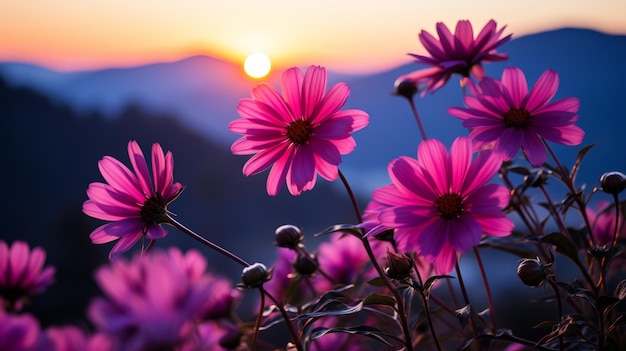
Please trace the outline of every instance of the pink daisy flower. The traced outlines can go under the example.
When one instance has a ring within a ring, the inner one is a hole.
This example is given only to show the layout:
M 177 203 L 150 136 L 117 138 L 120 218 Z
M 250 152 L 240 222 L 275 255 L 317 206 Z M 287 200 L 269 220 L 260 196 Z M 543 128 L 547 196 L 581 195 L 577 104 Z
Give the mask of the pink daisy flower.
M 435 38 L 432 34 L 422 30 L 418 37 L 430 56 L 411 54 L 417 63 L 427 65 L 432 67 L 424 69 L 399 77 L 396 82 L 411 81 L 417 84 L 424 82 L 426 86 L 425 91 L 433 92 L 442 87 L 453 74 L 459 74 L 464 77 L 469 77 L 470 73 L 480 80 L 484 77 L 484 70 L 481 63 L 507 60 L 509 55 L 502 53 L 497 53 L 496 48 L 511 39 L 511 34 L 501 38 L 506 26 L 498 30 L 495 20 L 490 20 L 483 28 L 475 39 L 471 23 L 465 19 L 457 22 L 454 36 L 446 25 L 440 22 L 436 26 L 439 39 Z
M 466 96 L 464 101 L 468 108 L 454 107 L 448 109 L 448 113 L 462 120 L 462 125 L 470 130 L 470 136 L 479 148 L 492 144 L 496 151 L 501 152 L 507 160 L 513 158 L 521 148 L 529 162 L 534 166 L 541 166 L 548 157 L 542 138 L 556 143 L 570 146 L 579 145 L 584 137 L 584 131 L 574 124 L 578 119 L 579 99 L 572 97 L 566 98 L 549 103 L 556 93 L 559 83 L 558 74 L 552 70 L 545 70 L 529 93 L 525 74 L 518 68 L 509 67 L 504 70 L 501 81 L 490 78 L 483 79 L 473 90 L 475 94 Z
M 333 181 L 338 177 L 338 165 L 341 161 L 341 156 L 352 152 L 356 144 L 350 133 L 362 129 L 368 124 L 369 116 L 363 111 L 354 109 L 339 111 L 349 97 L 349 87 L 343 83 L 336 84 L 326 93 L 327 75 L 325 68 L 310 65 L 304 76 L 299 68 L 291 68 L 284 72 L 281 82 L 282 95 L 268 84 L 262 83 L 252 90 L 252 98 L 243 98 L 237 107 L 241 118 L 230 123 L 229 128 L 232 132 L 244 135 L 231 145 L 232 154 L 243 155 L 254 154 L 243 167 L 243 173 L 247 176 L 258 174 L 271 166 L 266 186 L 268 195 L 275 196 L 285 181 L 289 191 L 293 196 L 314 188 L 317 173 L 326 180 Z
M 224 309 L 232 307 L 232 284 L 228 290 L 222 288 L 224 279 L 205 273 L 198 275 L 206 266 L 206 261 L 197 251 L 191 250 L 184 255 L 176 248 L 172 248 L 168 251 L 154 250 L 150 254 L 136 255 L 130 262 L 123 259 L 113 261 L 110 266 L 101 267 L 96 273 L 96 281 L 106 296 L 93 300 L 88 309 L 88 315 L 98 331 L 111 338 L 123 350 L 139 350 L 172 349 L 183 344 L 197 334 L 197 326 L 208 318 L 225 315 Z
M 88 200 L 83 203 L 83 212 L 91 217 L 112 222 L 99 227 L 91 233 L 90 238 L 94 244 L 103 244 L 119 239 L 110 252 L 110 259 L 130 249 L 140 238 L 157 239 L 165 237 L 168 232 L 160 225 L 167 221 L 167 206 L 180 195 L 183 189 L 181 184 L 173 182 L 173 155 L 168 151 L 166 155 L 159 144 L 155 143 L 152 147 L 152 182 L 146 161 L 142 151 L 136 141 L 130 141 L 128 145 L 128 152 L 134 173 L 117 159 L 107 156 L 98 162 L 99 170 L 107 183 L 95 182 L 90 184 L 87 190 Z
M 458 254 L 466 251 L 478 244 L 483 234 L 499 237 L 509 235 L 513 228 L 513 223 L 501 210 L 507 205 L 510 197 L 508 190 L 503 186 L 496 184 L 486 184 L 495 174 L 501 165 L 501 157 L 491 151 L 483 151 L 472 161 L 473 145 L 468 137 L 458 137 L 453 143 L 449 153 L 441 142 L 435 139 L 424 140 L 419 144 L 417 152 L 418 158 L 402 157 L 391 162 L 388 169 L 392 184 L 374 190 L 373 200 L 381 205 L 379 219 L 382 226 L 395 229 L 395 238 L 401 251 L 416 251 L 429 262 L 433 262 L 438 274 L 447 274 L 454 268 Z
M 25 314 L 15 315 L 4 311 L 0 308 L 0 350 L 23 351 L 31 351 L 36 349 L 41 333 L 39 321 L 36 318 L 29 314 Z
M 44 269 L 44 263 L 47 255 L 43 249 L 36 247 L 30 250 L 27 243 L 20 241 L 14 241 L 10 248 L 5 241 L 0 241 L 0 307 L 4 307 L 10 310 L 20 310 L 24 301 L 29 296 L 42 292 L 48 286 L 52 284 L 55 271 L 55 267 L 47 266 Z

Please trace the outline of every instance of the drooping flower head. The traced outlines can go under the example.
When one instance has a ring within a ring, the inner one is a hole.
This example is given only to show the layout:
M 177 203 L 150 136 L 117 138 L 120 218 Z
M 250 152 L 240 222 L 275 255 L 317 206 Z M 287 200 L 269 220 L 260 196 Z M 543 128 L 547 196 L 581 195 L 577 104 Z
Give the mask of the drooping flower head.
M 424 91 L 434 92 L 445 84 L 454 73 L 468 78 L 471 74 L 480 80 L 484 77 L 484 70 L 482 66 L 482 62 L 502 61 L 508 59 L 508 55 L 496 52 L 496 48 L 511 39 L 511 34 L 501 38 L 506 26 L 498 29 L 495 21 L 491 20 L 485 25 L 475 38 L 471 23 L 466 20 L 461 20 L 457 22 L 454 35 L 445 24 L 439 22 L 436 26 L 439 39 L 435 38 L 431 33 L 422 30 L 419 35 L 419 39 L 430 56 L 411 54 L 417 63 L 426 65 L 430 67 L 399 77 L 396 82 L 412 81 L 417 85 L 423 82 L 426 86 Z
M 271 166 L 267 182 L 267 193 L 272 196 L 276 195 L 285 181 L 290 194 L 297 195 L 313 188 L 318 174 L 326 180 L 333 181 L 338 177 L 338 165 L 341 161 L 341 156 L 352 152 L 356 144 L 350 133 L 362 129 L 368 124 L 369 116 L 364 111 L 353 109 L 339 111 L 349 97 L 349 87 L 343 83 L 336 84 L 326 93 L 327 75 L 325 68 L 317 66 L 310 66 L 304 75 L 299 68 L 291 68 L 284 72 L 281 82 L 282 96 L 275 88 L 263 82 L 252 90 L 252 98 L 243 98 L 238 105 L 238 112 L 241 118 L 230 123 L 229 128 L 232 132 L 244 135 L 231 145 L 232 154 L 243 155 L 254 154 L 243 167 L 243 173 L 247 176 L 258 174 Z
M 159 349 L 172 349 L 183 344 L 196 335 L 198 325 L 209 318 L 224 316 L 224 311 L 232 302 L 232 289 L 223 289 L 223 279 L 204 272 L 206 261 L 197 251 L 192 250 L 183 255 L 177 248 L 171 248 L 168 252 L 157 250 L 145 255 L 136 255 L 130 262 L 123 259 L 112 261 L 110 265 L 100 268 L 96 273 L 96 280 L 106 297 L 96 298 L 90 305 L 87 313 L 98 331 L 110 337 L 123 350 L 137 351 Z
M 36 247 L 30 250 L 27 243 L 20 241 L 14 241 L 10 248 L 6 242 L 0 240 L 0 310 L 5 309 L 17 311 L 21 309 L 23 303 L 28 297 L 41 292 L 53 282 L 55 268 L 50 266 L 43 267 L 46 257 L 46 253 L 42 248 Z
M 505 236 L 510 234 L 513 228 L 513 222 L 501 211 L 508 203 L 510 196 L 506 188 L 500 185 L 486 183 L 495 175 L 501 164 L 501 156 L 491 151 L 483 151 L 472 161 L 473 146 L 469 137 L 458 137 L 453 143 L 449 153 L 440 140 L 430 139 L 421 142 L 418 147 L 417 158 L 401 157 L 391 162 L 388 168 L 392 183 L 375 190 L 372 198 L 380 205 L 379 219 L 382 226 L 395 229 L 395 238 L 401 251 L 415 251 L 429 262 L 433 262 L 438 274 L 448 274 L 455 265 L 458 254 L 467 251 L 478 244 L 483 234 L 494 236 Z
M 541 138 L 560 144 L 571 146 L 581 144 L 585 132 L 574 124 L 578 119 L 579 99 L 571 97 L 549 102 L 555 96 L 559 83 L 558 74 L 552 70 L 545 70 L 529 93 L 525 75 L 519 68 L 509 67 L 504 70 L 501 81 L 488 77 L 482 80 L 477 87 L 473 87 L 474 95 L 467 95 L 464 100 L 468 108 L 454 107 L 448 109 L 448 113 L 462 120 L 462 125 L 470 130 L 470 136 L 478 148 L 492 144 L 496 151 L 502 153 L 507 160 L 513 158 L 521 148 L 531 165 L 538 167 L 545 162 L 548 154 Z
M 88 200 L 83 203 L 83 212 L 91 217 L 112 222 L 101 226 L 94 230 L 90 236 L 93 243 L 98 244 L 106 243 L 119 239 L 110 252 L 110 258 L 120 254 L 128 250 L 142 237 L 153 240 L 165 237 L 168 232 L 161 226 L 166 220 L 168 205 L 179 196 L 183 189 L 181 184 L 173 181 L 173 155 L 168 151 L 166 155 L 158 143 L 152 144 L 152 182 L 144 155 L 137 142 L 131 140 L 128 145 L 128 154 L 134 171 L 132 171 L 114 157 L 106 156 L 98 162 L 98 168 L 107 183 L 95 182 L 90 184 L 87 190 Z

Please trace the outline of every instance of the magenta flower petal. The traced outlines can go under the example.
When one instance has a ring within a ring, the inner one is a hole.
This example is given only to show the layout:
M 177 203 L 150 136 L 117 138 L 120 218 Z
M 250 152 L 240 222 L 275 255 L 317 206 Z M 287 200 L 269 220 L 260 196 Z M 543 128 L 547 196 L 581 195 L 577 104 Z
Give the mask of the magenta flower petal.
M 98 164 L 101 172 L 107 183 L 93 183 L 89 185 L 87 192 L 88 200 L 83 203 L 83 212 L 87 215 L 98 219 L 112 221 L 95 229 L 90 236 L 93 243 L 99 244 L 119 240 L 110 253 L 110 258 L 114 254 L 118 255 L 126 251 L 144 235 L 149 239 L 163 238 L 167 232 L 160 225 L 167 221 L 167 206 L 179 195 L 183 188 L 181 184 L 173 182 L 173 157 L 171 153 L 164 154 L 163 150 L 159 144 L 153 144 L 151 156 L 152 166 L 152 182 L 145 158 L 138 144 L 134 141 L 130 141 L 128 145 L 128 153 L 135 174 L 119 161 L 109 156 L 105 156 Z
M 423 30 L 419 33 L 419 39 L 429 55 L 423 55 L 409 54 L 414 58 L 416 63 L 426 65 L 431 67 L 398 77 L 396 84 L 402 81 L 410 81 L 419 86 L 423 84 L 426 86 L 424 92 L 434 92 L 445 84 L 453 74 L 458 74 L 464 77 L 469 77 L 473 75 L 480 80 L 484 77 L 483 62 L 502 61 L 508 58 L 506 54 L 496 52 L 497 47 L 510 40 L 511 35 L 502 37 L 505 27 L 497 30 L 496 22 L 491 20 L 483 27 L 475 39 L 471 23 L 465 19 L 457 22 L 454 35 L 444 23 L 437 23 L 436 28 L 439 40 L 431 34 Z
M 243 136 L 231 145 L 231 151 L 237 155 L 254 154 L 246 163 L 243 168 L 244 175 L 248 176 L 257 174 L 271 167 L 266 186 L 269 195 L 275 196 L 285 182 L 291 195 L 297 195 L 314 187 L 318 175 L 329 181 L 335 180 L 338 176 L 338 165 L 341 161 L 341 156 L 352 152 L 356 145 L 350 134 L 368 125 L 369 116 L 361 110 L 340 110 L 349 96 L 349 88 L 343 83 L 336 84 L 326 93 L 328 75 L 323 67 L 310 66 L 304 75 L 298 68 L 292 68 L 284 72 L 281 81 L 282 94 L 264 82 L 252 90 L 252 99 L 247 98 L 240 101 L 238 111 L 241 118 L 230 123 L 229 130 Z
M 19 311 L 22 307 L 23 302 L 29 297 L 45 290 L 53 281 L 55 270 L 52 266 L 44 266 L 46 254 L 43 249 L 36 247 L 31 250 L 26 242 L 16 241 L 9 247 L 7 243 L 0 239 L 0 314 L 4 309 L 8 310 Z
M 503 72 L 501 82 L 490 78 L 483 79 L 478 86 L 472 89 L 474 96 L 466 96 L 464 100 L 468 108 L 449 108 L 448 113 L 462 120 L 463 127 L 470 128 L 470 136 L 480 146 L 493 143 L 495 150 L 502 153 L 507 160 L 513 158 L 522 148 L 526 157 L 533 166 L 541 166 L 548 156 L 542 139 L 569 146 L 578 145 L 583 141 L 584 131 L 573 124 L 578 120 L 579 101 L 575 98 L 568 98 L 552 102 L 548 102 L 555 96 L 558 86 L 558 74 L 550 69 L 544 72 L 529 93 L 524 73 L 518 68 L 508 67 Z
M 379 227 L 394 229 L 394 236 L 401 251 L 416 251 L 434 266 L 438 274 L 448 274 L 455 264 L 457 255 L 470 249 L 478 244 L 483 234 L 501 236 L 510 234 L 513 228 L 512 221 L 501 212 L 508 204 L 511 195 L 501 185 L 485 184 L 497 173 L 503 158 L 491 151 L 483 151 L 472 161 L 472 155 L 475 148 L 468 137 L 459 137 L 453 142 L 449 153 L 440 141 L 432 139 L 422 141 L 418 147 L 418 159 L 403 157 L 391 162 L 388 168 L 392 184 L 376 189 L 372 195 L 373 201 L 377 203 L 375 210 L 378 214 Z
M 192 250 L 183 255 L 177 248 L 166 251 L 156 250 L 144 255 L 136 255 L 130 262 L 123 259 L 112 262 L 110 266 L 101 267 L 94 276 L 104 295 L 93 300 L 88 309 L 88 315 L 98 334 L 104 335 L 116 345 L 116 350 L 178 350 L 180 346 L 198 336 L 200 322 L 216 321 L 230 314 L 239 295 L 232 287 L 230 282 L 206 272 L 207 261 L 198 253 Z

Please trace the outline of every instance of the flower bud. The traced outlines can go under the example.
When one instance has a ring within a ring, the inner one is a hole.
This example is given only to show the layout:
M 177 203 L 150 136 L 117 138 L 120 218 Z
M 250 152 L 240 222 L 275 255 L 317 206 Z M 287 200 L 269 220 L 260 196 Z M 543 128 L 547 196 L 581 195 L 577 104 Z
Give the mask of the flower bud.
M 623 191 L 626 187 L 626 175 L 620 172 L 616 171 L 611 171 L 613 172 L 608 172 L 603 174 L 600 179 L 600 183 L 602 191 L 607 192 L 605 193 L 616 195 Z
M 407 79 L 399 80 L 395 82 L 394 86 L 395 90 L 394 91 L 394 95 L 402 96 L 410 100 L 418 91 L 418 86 L 414 81 Z
M 241 276 L 244 287 L 249 288 L 255 288 L 260 286 L 271 278 L 271 271 L 267 269 L 267 267 L 261 263 L 258 262 L 244 268 Z
M 390 278 L 398 280 L 403 280 L 409 277 L 411 272 L 414 267 L 414 259 L 411 255 L 406 253 L 401 253 L 399 254 L 389 251 L 388 250 L 387 255 L 388 266 L 385 271 L 385 272 Z
M 518 266 L 517 270 L 517 274 L 523 283 L 529 286 L 534 287 L 538 287 L 542 286 L 547 276 L 546 270 L 547 266 L 541 263 L 539 259 L 532 259 L 526 258 L 521 260 Z
M 294 269 L 299 276 L 309 276 L 313 274 L 317 271 L 319 265 L 316 256 L 311 254 L 299 254 L 296 260 L 293 264 Z
M 293 225 L 283 225 L 277 228 L 275 232 L 276 245 L 280 247 L 294 249 L 298 247 L 303 239 L 303 235 L 301 229 Z

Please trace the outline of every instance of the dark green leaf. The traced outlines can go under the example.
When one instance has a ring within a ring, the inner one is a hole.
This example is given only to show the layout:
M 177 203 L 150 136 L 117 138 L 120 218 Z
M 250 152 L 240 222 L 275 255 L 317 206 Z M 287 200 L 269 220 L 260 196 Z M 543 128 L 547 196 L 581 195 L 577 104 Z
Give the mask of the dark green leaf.
M 330 234 L 337 232 L 349 233 L 355 236 L 360 239 L 364 236 L 364 229 L 357 226 L 353 224 L 338 224 L 329 227 L 320 232 L 313 235 L 318 236 Z
M 461 324 L 462 328 L 465 328 L 468 322 L 471 317 L 471 305 L 468 304 L 468 305 L 456 310 L 455 313 Z
M 620 299 L 616 297 L 603 295 L 603 296 L 598 297 L 597 301 L 596 302 L 597 309 L 600 314 L 604 314 L 611 310 L 616 304 L 620 302 Z
M 388 339 L 395 338 L 391 335 L 384 332 L 374 327 L 368 326 L 355 326 L 353 327 L 342 327 L 326 328 L 320 327 L 313 330 L 311 334 L 311 339 L 314 340 L 320 338 L 325 335 L 331 333 L 344 333 L 362 335 L 368 337 L 373 338 L 391 347 L 394 346 L 389 343 Z
M 435 283 L 439 280 L 442 279 L 455 278 L 454 276 L 446 275 L 436 275 L 438 276 L 433 276 L 427 279 L 424 283 L 424 288 L 423 286 L 424 293 L 428 296 L 430 295 L 430 291 Z
M 378 276 L 367 281 L 368 284 L 377 287 L 382 287 L 386 286 L 384 279 Z
M 391 296 L 373 293 L 364 298 L 363 305 L 367 306 L 368 305 L 380 305 L 395 306 L 396 302 L 395 298 Z
M 614 293 L 613 295 L 620 300 L 623 300 L 626 296 L 626 280 L 621 280 L 617 285 L 614 291 Z
M 569 258 L 576 263 L 580 262 L 579 261 L 578 252 L 576 248 L 572 242 L 562 234 L 558 232 L 553 232 L 542 237 L 541 240 L 542 242 L 551 244 L 555 246 L 556 251 L 564 255 Z
M 303 314 L 295 318 L 299 320 L 303 320 L 313 318 L 317 318 L 326 316 L 330 316 L 347 315 L 355 313 L 361 311 L 363 307 L 363 301 L 360 302 L 352 306 L 336 300 L 331 300 L 324 304 L 320 309 L 313 312 Z
M 576 160 L 572 168 L 570 173 L 570 177 L 573 184 L 580 167 L 581 163 L 584 157 L 589 150 L 595 146 L 595 144 L 591 144 L 581 148 L 578 153 Z

